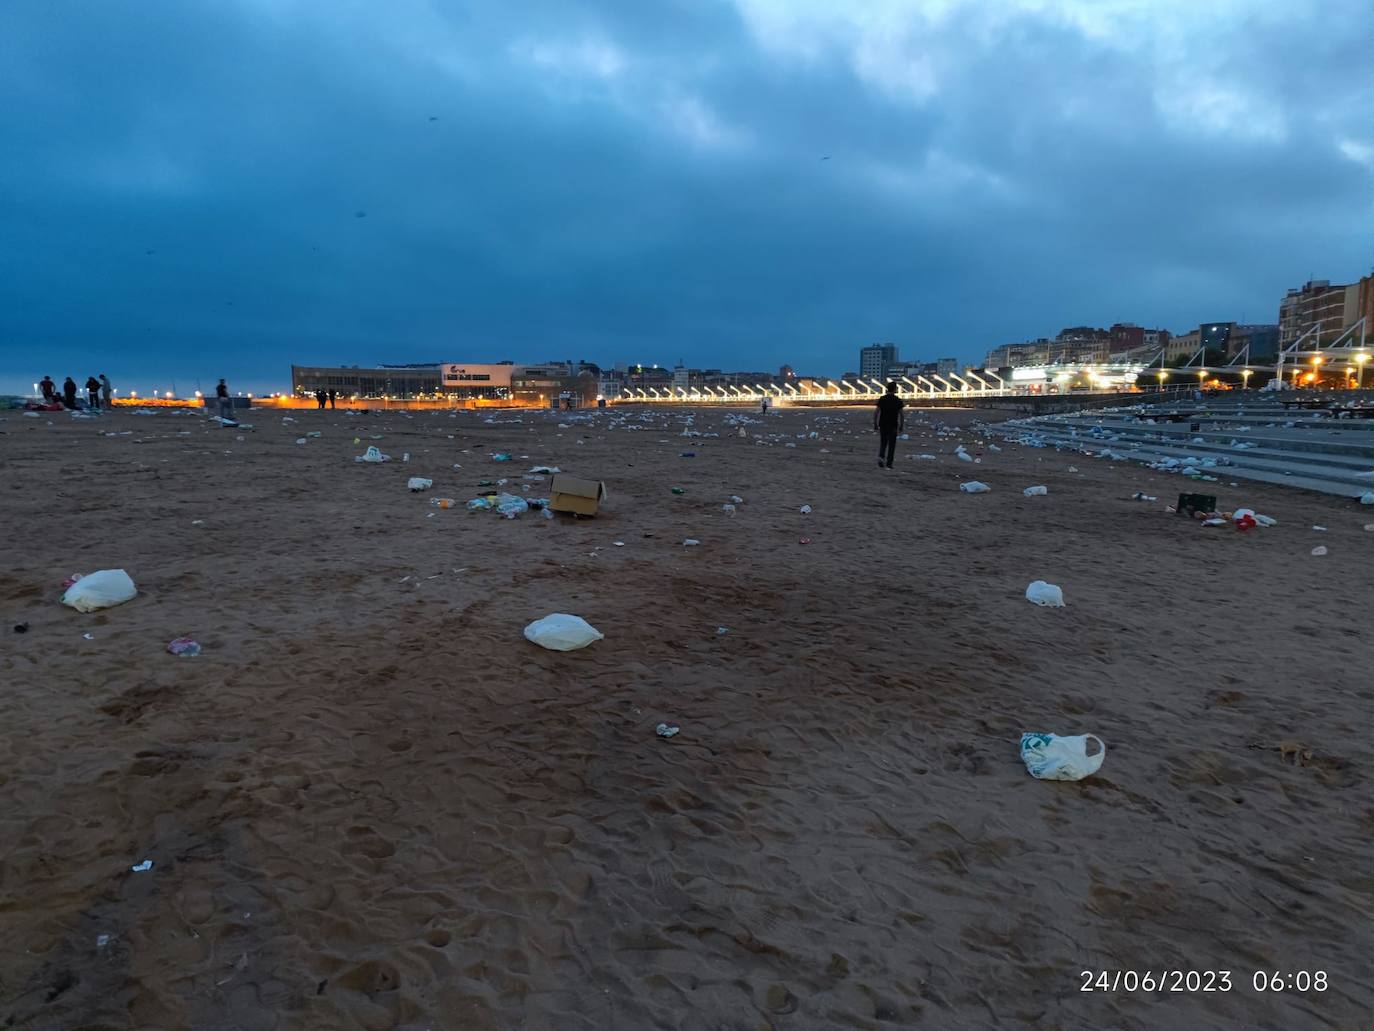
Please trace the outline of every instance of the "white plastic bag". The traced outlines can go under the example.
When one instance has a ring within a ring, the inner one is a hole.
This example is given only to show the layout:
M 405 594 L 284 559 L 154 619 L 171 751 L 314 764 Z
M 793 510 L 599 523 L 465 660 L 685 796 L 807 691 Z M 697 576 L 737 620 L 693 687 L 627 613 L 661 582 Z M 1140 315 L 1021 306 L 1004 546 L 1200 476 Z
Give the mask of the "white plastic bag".
M 432 479 L 417 477 L 409 477 L 407 487 L 412 492 L 418 492 L 430 489 L 433 485 Z
M 134 582 L 123 569 L 105 569 L 83 576 L 69 587 L 61 599 L 62 603 L 82 612 L 88 612 L 121 604 L 134 598 L 137 592 Z
M 389 461 L 390 457 L 384 454 L 374 445 L 367 447 L 366 452 L 360 456 L 355 456 L 355 462 L 378 463 Z
M 524 636 L 532 642 L 550 650 L 567 651 L 579 649 L 605 637 L 579 616 L 555 613 L 531 623 L 524 630 Z
M 1080 780 L 1097 772 L 1105 759 L 1105 743 L 1095 735 L 1064 736 L 1038 732 L 1023 734 L 1020 743 L 1020 756 L 1033 777 L 1044 780 Z M 1088 740 L 1097 741 L 1098 753 L 1087 755 Z
M 971 481 L 960 484 L 960 491 L 967 493 L 979 493 L 988 492 L 992 489 L 988 485 L 979 481 Z
M 1061 587 L 1038 580 L 1031 583 L 1026 590 L 1026 597 L 1028 601 L 1038 605 L 1052 607 L 1065 607 Z
M 1039 485 L 1041 486 L 1032 486 L 1024 489 L 1022 493 L 1026 496 L 1041 496 L 1049 494 L 1047 486 Z
M 496 509 L 501 515 L 508 519 L 514 519 L 520 514 L 529 510 L 529 503 L 519 496 L 503 493 L 497 498 Z

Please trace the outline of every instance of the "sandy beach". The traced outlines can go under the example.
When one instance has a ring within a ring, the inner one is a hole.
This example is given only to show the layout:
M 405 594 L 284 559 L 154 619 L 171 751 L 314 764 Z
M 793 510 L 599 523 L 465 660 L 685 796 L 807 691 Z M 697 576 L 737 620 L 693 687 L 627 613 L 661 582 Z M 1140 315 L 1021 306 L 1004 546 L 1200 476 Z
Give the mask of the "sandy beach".
M 83 420 L 2 413 L 0 625 L 0 1026 L 27 1029 L 216 1029 L 1357 1028 L 1374 1026 L 1371 745 L 1373 511 L 1339 498 L 1220 481 L 1207 491 L 1278 519 L 1273 528 L 1207 530 L 1164 509 L 1189 483 L 1132 465 L 1006 444 L 994 453 L 963 411 L 913 416 L 892 471 L 876 469 L 868 410 L 779 410 L 739 438 L 729 410 L 372 414 L 253 411 L 251 432 L 171 411 Z M 479 481 L 507 477 L 542 498 L 549 483 L 521 475 L 543 463 L 606 482 L 610 499 L 594 520 L 465 512 Z M 1038 782 L 1016 749 L 1028 730 L 1099 734 L 1109 749 L 1100 773 L 1077 783 Z M 1085 972 L 1229 971 L 1230 991 L 1081 991 Z M 140 589 L 133 602 L 88 615 L 58 605 L 67 576 L 123 567 Z M 546 652 L 521 637 L 526 623 L 555 611 L 582 615 L 606 638 L 576 653 Z M 1327 991 L 1255 991 L 1255 973 L 1326 972 Z M 1023 594 L 1037 578 L 1063 586 L 1065 609 L 1036 608 Z M 196 659 L 165 651 L 182 634 L 204 646 Z M 393 457 L 386 465 L 353 461 L 371 443 Z M 408 476 L 432 477 L 434 490 L 408 493 Z M 958 483 L 977 478 L 993 491 L 964 495 Z M 960 441 L 980 463 L 955 460 Z

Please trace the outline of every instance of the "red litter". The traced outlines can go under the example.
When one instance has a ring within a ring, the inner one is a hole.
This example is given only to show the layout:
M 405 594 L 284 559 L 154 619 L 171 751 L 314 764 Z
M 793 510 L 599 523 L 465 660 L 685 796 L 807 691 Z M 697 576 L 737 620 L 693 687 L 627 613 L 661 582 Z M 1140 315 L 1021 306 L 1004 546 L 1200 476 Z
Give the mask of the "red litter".
M 800 539 L 799 543 L 803 545 L 810 544 L 812 539 L 804 537 Z
M 1236 527 L 1238 531 L 1245 531 L 1258 525 L 1254 517 L 1247 513 L 1235 520 Z

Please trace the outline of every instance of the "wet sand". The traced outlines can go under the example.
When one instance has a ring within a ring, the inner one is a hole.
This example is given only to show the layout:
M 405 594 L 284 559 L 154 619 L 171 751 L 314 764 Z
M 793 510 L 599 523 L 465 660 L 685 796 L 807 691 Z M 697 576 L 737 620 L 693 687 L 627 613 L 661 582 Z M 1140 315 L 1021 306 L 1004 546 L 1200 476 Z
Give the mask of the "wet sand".
M 1374 513 L 1341 499 L 1221 482 L 1206 491 L 1279 519 L 1275 528 L 1204 530 L 1162 509 L 1188 483 L 1138 467 L 1011 445 L 994 454 L 970 428 L 945 436 L 914 424 L 892 472 L 875 468 L 868 411 L 779 411 L 741 440 L 720 411 L 698 413 L 692 428 L 721 438 L 681 438 L 683 414 L 616 410 L 581 422 L 548 413 L 371 415 L 253 412 L 253 432 L 214 427 L 192 414 L 0 420 L 3 643 L 0 653 L 0 1026 L 31 1029 L 208 1028 L 1353 1028 L 1370 1026 L 1374 896 L 1370 742 Z M 434 509 L 430 494 L 467 501 L 479 480 L 514 476 L 538 463 L 606 480 L 611 499 L 594 521 Z M 1023 730 L 1100 734 L 1109 747 L 1101 773 L 1080 783 L 1039 783 L 1019 763 Z M 1084 971 L 1230 971 L 1230 992 L 1080 992 Z M 85 616 L 56 604 L 66 575 L 122 566 L 141 591 L 126 605 Z M 527 622 L 557 610 L 582 615 L 607 636 L 582 652 L 548 653 L 521 638 Z M 1327 992 L 1256 993 L 1256 972 L 1326 971 Z M 1063 586 L 1067 608 L 1038 609 L 1023 598 L 1035 578 Z M 173 658 L 164 646 L 185 633 L 205 646 L 200 658 Z M 371 442 L 395 458 L 377 467 L 352 461 Z M 433 492 L 407 493 L 410 475 L 433 477 Z M 670 741 L 654 735 L 661 720 L 682 726 Z M 960 440 L 982 463 L 954 460 Z M 975 477 L 992 493 L 959 493 Z

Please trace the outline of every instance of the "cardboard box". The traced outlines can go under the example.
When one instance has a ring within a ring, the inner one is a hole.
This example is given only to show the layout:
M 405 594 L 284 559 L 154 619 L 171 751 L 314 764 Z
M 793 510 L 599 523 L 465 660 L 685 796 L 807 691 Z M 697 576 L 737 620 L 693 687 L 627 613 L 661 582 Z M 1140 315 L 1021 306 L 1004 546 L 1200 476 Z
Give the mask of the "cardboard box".
M 549 506 L 551 510 L 589 516 L 597 514 L 600 502 L 606 499 L 607 493 L 603 482 L 580 478 L 564 473 L 559 473 L 554 475 L 551 485 Z

